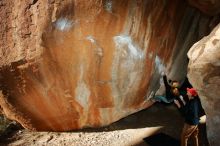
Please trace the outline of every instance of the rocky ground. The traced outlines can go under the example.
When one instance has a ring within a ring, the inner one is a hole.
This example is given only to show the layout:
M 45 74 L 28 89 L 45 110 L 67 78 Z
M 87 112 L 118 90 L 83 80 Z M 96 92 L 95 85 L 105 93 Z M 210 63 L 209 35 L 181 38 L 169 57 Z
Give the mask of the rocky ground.
M 45 146 L 48 145 L 54 146 L 55 145 L 59 145 L 66 146 L 64 145 L 85 146 L 114 146 L 133 145 L 137 145 L 137 143 L 142 142 L 141 139 L 145 137 L 147 132 L 146 133 L 147 129 L 133 130 L 135 129 L 131 129 L 127 130 L 119 131 L 118 130 L 110 132 L 95 132 L 89 133 L 85 132 L 69 133 L 53 133 L 43 132 L 37 133 L 26 131 L 21 131 L 15 134 L 13 140 L 7 142 L 10 142 L 3 145 L 15 146 L 14 145 L 28 146 L 33 145 Z M 144 146 L 144 143 L 140 144 Z
M 0 145 L 19 146 L 28 146 L 32 145 L 37 146 L 59 146 L 71 145 L 78 146 L 129 146 L 133 145 L 146 146 L 148 145 L 142 139 L 155 133 L 162 132 L 167 134 L 175 138 L 178 138 L 181 131 L 182 125 L 182 119 L 178 112 L 174 106 L 166 106 L 162 104 L 156 104 L 150 108 L 124 118 L 119 121 L 114 123 L 109 126 L 97 129 L 84 129 L 79 131 L 63 132 L 33 132 L 26 130 L 18 130 L 11 133 L 1 138 Z

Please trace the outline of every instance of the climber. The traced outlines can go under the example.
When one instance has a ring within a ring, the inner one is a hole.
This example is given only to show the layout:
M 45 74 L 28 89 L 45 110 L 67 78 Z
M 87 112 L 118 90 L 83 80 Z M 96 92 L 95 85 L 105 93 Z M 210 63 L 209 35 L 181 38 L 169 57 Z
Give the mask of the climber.
M 156 94 L 152 91 L 148 97 L 142 104 L 142 108 L 146 108 L 151 106 L 156 102 L 162 102 L 166 104 L 168 104 L 173 103 L 174 99 L 178 100 L 180 103 L 184 103 L 188 101 L 188 98 L 186 96 L 187 91 L 186 93 L 187 88 L 192 88 L 192 86 L 189 82 L 187 76 L 185 79 L 181 86 L 180 87 L 180 82 L 173 80 L 167 80 L 167 77 L 165 73 L 163 71 L 161 75 L 163 76 L 163 78 L 164 86 L 160 86 L 163 87 L 165 86 L 165 95 L 157 95 L 157 92 Z M 161 87 L 159 90 L 162 89 Z
M 188 101 L 182 103 L 179 101 L 175 99 L 174 102 L 178 108 L 185 119 L 185 121 L 183 129 L 181 135 L 181 146 L 187 146 L 188 139 L 191 137 L 193 138 L 194 145 L 197 146 L 198 146 L 198 134 L 199 130 L 198 129 L 199 119 L 201 111 L 201 104 L 197 93 L 195 89 L 193 88 L 187 88 L 187 92 L 186 96 L 188 99 Z
M 169 103 L 173 102 L 176 97 L 177 99 L 180 95 L 179 89 L 180 83 L 177 81 L 173 81 L 169 80 L 169 81 L 171 84 L 170 86 L 169 82 L 168 84 L 167 77 L 163 71 L 162 76 L 163 74 L 163 80 L 165 87 L 165 95 L 153 95 L 153 92 L 151 92 L 151 94 L 149 98 L 147 99 L 150 100 L 160 102 Z

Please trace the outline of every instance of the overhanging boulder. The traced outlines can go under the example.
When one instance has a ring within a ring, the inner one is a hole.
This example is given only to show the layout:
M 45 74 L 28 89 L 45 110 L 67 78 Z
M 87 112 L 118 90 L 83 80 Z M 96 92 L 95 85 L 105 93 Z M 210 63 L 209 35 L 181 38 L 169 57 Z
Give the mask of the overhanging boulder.
M 1 9 L 0 14 L 1 19 L 0 24 L 0 68 L 0 88 L 3 94 L 0 99 L 0 103 L 7 117 L 16 120 L 26 128 L 38 130 L 64 131 L 89 127 L 98 127 L 107 125 L 139 110 L 143 109 L 143 104 L 152 91 L 156 92 L 160 85 L 160 73 L 166 68 L 169 78 L 182 81 L 186 75 L 187 63 L 187 52 L 190 47 L 203 36 L 208 34 L 211 30 L 210 24 L 213 24 L 212 17 L 205 16 L 195 9 L 191 7 L 183 0 L 175 0 L 171 3 L 167 0 L 147 0 L 143 1 L 127 0 L 90 0 L 92 1 L 71 0 L 63 1 L 59 0 L 53 1 L 26 1 L 2 0 L 0 4 Z

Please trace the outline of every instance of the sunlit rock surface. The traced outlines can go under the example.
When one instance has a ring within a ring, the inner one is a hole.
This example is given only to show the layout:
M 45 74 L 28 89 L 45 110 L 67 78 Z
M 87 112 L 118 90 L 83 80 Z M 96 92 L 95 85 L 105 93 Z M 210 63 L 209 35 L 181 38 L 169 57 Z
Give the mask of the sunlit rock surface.
M 220 99 L 220 23 L 211 33 L 211 34 L 206 37 L 205 37 L 195 44 L 192 47 L 188 53 L 189 59 L 190 59 L 188 76 L 191 82 L 196 89 L 197 89 L 202 100 L 202 102 L 207 114 L 208 132 L 208 136 L 211 143 L 211 145 L 215 146 L 216 145 L 220 145 L 219 141 L 220 137 L 219 133 L 220 129 L 219 124 L 220 126 L 220 105 L 219 107 Z
M 8 0 L 2 0 L 0 3 L 0 17 L 5 19 L 0 20 L 0 86 L 3 95 L 0 99 L 0 104 L 3 109 L 5 114 L 10 118 L 16 120 L 26 128 L 40 130 L 63 131 L 88 127 L 97 127 L 107 125 L 139 110 L 144 109 L 142 105 L 152 91 L 156 92 L 160 85 L 160 73 L 166 68 L 169 78 L 182 81 L 186 75 L 187 63 L 187 58 L 186 54 L 188 50 L 194 43 L 210 32 L 214 24 L 213 17 L 205 16 L 196 9 L 191 7 L 183 0 L 173 0 L 171 4 L 168 0 L 92 0 L 88 1 L 84 0 L 65 0 L 67 1 L 56 0 L 52 1 L 36 0 L 31 1 L 27 0 L 20 1 Z

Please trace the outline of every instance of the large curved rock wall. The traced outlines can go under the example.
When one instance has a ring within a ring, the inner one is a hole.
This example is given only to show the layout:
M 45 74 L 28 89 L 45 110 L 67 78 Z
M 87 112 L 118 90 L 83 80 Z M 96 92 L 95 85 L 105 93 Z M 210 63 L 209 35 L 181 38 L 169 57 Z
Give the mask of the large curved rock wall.
M 202 102 L 207 114 L 208 134 L 209 139 L 211 143 L 211 145 L 215 146 L 220 145 L 219 141 L 220 137 L 219 133 L 220 129 L 219 124 L 220 126 L 220 105 L 219 107 L 220 99 L 220 88 L 219 90 L 220 84 L 220 23 L 212 32 L 211 34 L 205 37 L 192 46 L 192 47 L 188 53 L 189 59 L 190 59 L 189 66 L 188 76 L 190 81 L 197 90 L 198 90 L 200 98 L 202 99 Z
M 166 0 L 92 0 L 88 1 L 84 0 L 51 0 L 47 1 L 41 0 L 25 0 L 21 1 L 7 0 L 2 0 L 0 3 L 0 14 L 1 18 L 0 25 L 0 68 L 0 87 L 2 91 L 2 96 L 0 99 L 0 103 L 5 113 L 9 118 L 17 120 L 26 128 L 40 130 L 45 130 L 62 131 L 87 127 L 94 127 L 106 125 L 137 111 L 143 109 L 142 105 L 151 91 L 156 91 L 159 87 L 160 73 L 166 68 L 171 78 L 177 80 L 183 80 L 186 74 L 187 62 L 186 54 L 191 45 L 202 37 L 211 31 L 210 24 L 213 24 L 212 18 L 205 16 L 195 9 L 191 7 L 183 0 L 173 0 L 171 4 Z

